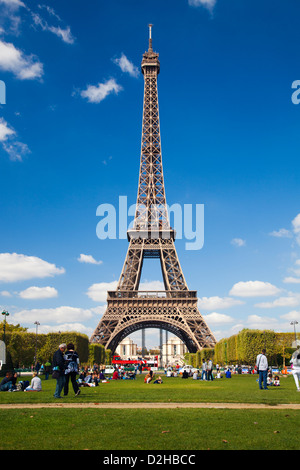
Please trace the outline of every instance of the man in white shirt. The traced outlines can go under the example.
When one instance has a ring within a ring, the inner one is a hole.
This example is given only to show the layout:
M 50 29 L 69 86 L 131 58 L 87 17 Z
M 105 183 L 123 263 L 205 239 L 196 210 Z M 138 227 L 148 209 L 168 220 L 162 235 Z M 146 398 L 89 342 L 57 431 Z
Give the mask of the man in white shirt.
M 267 379 L 268 363 L 266 355 L 265 356 L 266 350 L 262 348 L 262 353 L 257 356 L 256 363 L 257 369 L 259 373 L 259 388 L 261 389 L 268 390 L 267 385 Z
M 207 381 L 211 380 L 213 381 L 214 379 L 212 371 L 213 371 L 213 363 L 211 359 L 208 359 L 207 364 Z

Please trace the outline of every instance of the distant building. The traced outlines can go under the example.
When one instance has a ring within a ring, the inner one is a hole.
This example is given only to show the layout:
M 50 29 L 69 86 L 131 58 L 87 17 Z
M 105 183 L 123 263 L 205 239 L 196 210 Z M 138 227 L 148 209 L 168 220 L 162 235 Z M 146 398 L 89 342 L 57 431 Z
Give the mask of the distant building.
M 189 351 L 185 345 L 179 338 L 174 336 L 169 338 L 162 346 L 162 358 L 161 362 L 160 367 L 163 367 L 167 365 L 174 366 L 178 365 L 183 365 L 184 361 L 184 355 Z M 136 359 L 141 356 L 141 348 L 138 348 L 136 344 L 129 338 L 131 337 L 127 337 L 120 342 L 116 349 L 115 354 L 120 356 L 123 360 L 132 359 Z M 155 357 L 154 355 L 151 356 L 147 355 L 145 357 L 146 361 L 147 359 Z M 158 360 L 160 364 L 160 356 L 158 353 Z
M 162 366 L 168 365 L 173 366 L 178 365 L 176 364 L 182 365 L 184 361 L 184 355 L 188 352 L 187 348 L 183 342 L 177 337 L 170 337 L 167 342 L 162 345 Z
M 133 343 L 133 341 L 128 337 L 125 338 L 125 339 L 120 342 L 116 349 L 116 355 L 118 355 L 123 359 L 133 358 L 133 356 L 137 356 L 137 345 Z

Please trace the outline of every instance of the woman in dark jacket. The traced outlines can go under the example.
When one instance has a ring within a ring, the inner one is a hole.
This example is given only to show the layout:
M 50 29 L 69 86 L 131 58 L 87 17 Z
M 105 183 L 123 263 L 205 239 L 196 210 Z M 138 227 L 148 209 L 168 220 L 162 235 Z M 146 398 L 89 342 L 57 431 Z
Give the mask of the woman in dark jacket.
M 79 358 L 78 354 L 74 349 L 74 344 L 70 342 L 67 346 L 67 350 L 64 356 L 65 361 L 66 365 L 65 373 L 64 396 L 68 395 L 69 383 L 69 378 L 71 381 L 75 395 L 75 396 L 79 396 L 80 392 L 79 386 L 76 380 L 76 375 L 79 371 Z

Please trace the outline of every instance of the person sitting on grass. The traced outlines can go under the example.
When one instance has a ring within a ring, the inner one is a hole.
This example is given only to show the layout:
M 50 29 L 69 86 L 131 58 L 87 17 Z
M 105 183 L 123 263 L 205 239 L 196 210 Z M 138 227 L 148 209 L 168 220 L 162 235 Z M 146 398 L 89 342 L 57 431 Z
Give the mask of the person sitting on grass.
M 153 377 L 153 372 L 151 369 L 145 377 L 144 381 L 145 383 L 149 383 L 153 380 L 154 376 Z
M 33 378 L 32 378 L 30 386 L 26 387 L 24 391 L 26 392 L 31 391 L 42 391 L 42 387 L 41 380 L 38 376 L 38 374 L 37 372 L 33 372 Z
M 280 386 L 280 380 L 278 375 L 277 374 L 274 378 L 274 386 Z
M 106 380 L 106 378 L 104 374 L 104 370 L 100 370 L 99 376 L 99 380 L 102 380 L 100 381 L 105 380 Z
M 152 383 L 157 384 L 162 384 L 163 382 L 160 376 L 159 375 L 158 379 L 157 379 Z
M 272 386 L 273 384 L 273 377 L 272 372 L 270 372 L 267 377 L 267 384 L 268 386 Z
M 85 383 L 84 387 L 85 386 L 93 387 L 98 386 L 99 382 L 99 378 L 97 373 L 95 372 L 90 372 L 85 379 L 84 383 Z
M 10 371 L 8 371 L 5 376 L 2 380 L 0 384 L 0 391 L 12 391 L 16 389 L 17 375 L 17 374 Z
M 118 380 L 119 378 L 119 374 L 117 369 L 116 368 L 113 374 L 112 379 L 113 380 Z

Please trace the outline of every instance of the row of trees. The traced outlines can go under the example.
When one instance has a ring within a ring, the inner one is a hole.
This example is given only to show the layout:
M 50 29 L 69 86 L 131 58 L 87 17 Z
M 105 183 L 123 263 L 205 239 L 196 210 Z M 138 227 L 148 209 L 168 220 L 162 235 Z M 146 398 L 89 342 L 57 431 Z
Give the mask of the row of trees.
M 90 344 L 88 336 L 75 332 L 67 332 L 42 334 L 28 333 L 26 328 L 11 324 L 7 326 L 5 340 L 8 355 L 14 368 L 29 367 L 34 363 L 35 359 L 41 363 L 52 360 L 53 354 L 58 348 L 59 344 L 72 342 L 79 355 L 82 364 L 111 364 L 111 351 L 98 344 Z M 203 360 L 211 359 L 220 365 L 233 364 L 240 364 L 255 365 L 256 356 L 264 348 L 266 349 L 269 363 L 273 365 L 285 365 L 290 358 L 294 350 L 291 346 L 294 339 L 293 333 L 276 333 L 271 330 L 256 330 L 244 329 L 236 335 L 223 339 L 216 344 L 214 349 L 206 348 L 194 354 L 186 353 L 186 362 L 196 367 L 200 367 Z M 0 332 L 3 326 L 0 322 Z
M 19 325 L 9 325 L 6 331 L 5 340 L 7 355 L 7 363 L 9 361 L 14 368 L 19 368 L 23 367 L 27 368 L 34 364 L 35 360 L 41 363 L 48 361 L 52 362 L 53 353 L 58 349 L 59 344 L 64 343 L 73 343 L 79 355 L 82 364 L 103 364 L 111 362 L 111 351 L 107 350 L 101 344 L 90 344 L 88 336 L 75 332 L 67 332 L 42 334 L 28 333 L 26 328 L 24 328 Z
M 266 349 L 268 360 L 271 365 L 284 366 L 288 363 L 294 350 L 292 346 L 294 335 L 293 333 L 276 333 L 271 330 L 256 330 L 244 329 L 237 334 L 221 340 L 216 344 L 214 349 L 204 349 L 194 354 L 187 353 L 185 360 L 195 367 L 200 367 L 203 359 L 211 358 L 215 363 L 219 363 L 220 365 L 235 364 L 255 365 L 256 358 L 263 348 Z

